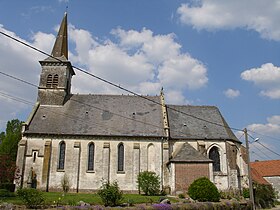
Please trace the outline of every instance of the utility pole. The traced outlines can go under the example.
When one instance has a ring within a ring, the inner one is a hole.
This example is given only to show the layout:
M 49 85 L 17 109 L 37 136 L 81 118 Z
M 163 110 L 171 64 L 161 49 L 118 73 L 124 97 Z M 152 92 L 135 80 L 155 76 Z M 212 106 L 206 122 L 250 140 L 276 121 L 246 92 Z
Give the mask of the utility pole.
M 247 163 L 248 169 L 248 173 L 249 185 L 250 199 L 253 205 L 253 209 L 255 209 L 254 196 L 253 190 L 252 177 L 251 173 L 250 160 L 249 146 L 248 137 L 247 129 L 245 128 L 244 127 L 244 132 L 246 144 L 247 155 L 248 165 Z

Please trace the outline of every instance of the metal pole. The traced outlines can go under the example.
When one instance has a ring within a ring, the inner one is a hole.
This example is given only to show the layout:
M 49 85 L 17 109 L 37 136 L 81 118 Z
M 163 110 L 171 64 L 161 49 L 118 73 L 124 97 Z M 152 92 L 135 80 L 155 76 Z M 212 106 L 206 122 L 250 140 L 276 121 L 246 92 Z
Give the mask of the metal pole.
M 255 209 L 254 197 L 253 190 L 252 177 L 250 163 L 250 159 L 249 148 L 248 135 L 247 130 L 245 127 L 243 131 L 244 131 L 244 132 L 246 144 L 247 155 L 248 161 L 248 165 L 247 163 L 248 169 L 248 173 L 249 185 L 250 199 L 253 205 L 253 209 Z

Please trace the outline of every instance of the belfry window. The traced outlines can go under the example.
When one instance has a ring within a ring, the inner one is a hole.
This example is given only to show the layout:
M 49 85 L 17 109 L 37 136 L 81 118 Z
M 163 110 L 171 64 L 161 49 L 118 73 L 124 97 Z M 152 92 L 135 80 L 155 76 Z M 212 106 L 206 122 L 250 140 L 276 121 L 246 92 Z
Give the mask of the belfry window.
M 88 169 L 89 171 L 93 171 L 94 169 L 94 150 L 95 148 L 94 143 L 90 143 L 88 146 Z
M 64 169 L 65 161 L 65 152 L 66 146 L 64 141 L 60 143 L 59 148 L 59 156 L 58 165 L 58 169 Z
M 47 77 L 47 82 L 46 86 L 47 88 L 51 88 L 52 84 L 52 76 L 50 73 Z
M 218 171 L 222 170 L 220 168 L 220 157 L 219 150 L 218 148 L 214 146 L 214 147 L 211 148 L 209 152 L 209 157 L 212 161 L 213 159 L 213 171 L 216 172 L 214 171 Z
M 58 84 L 58 75 L 56 75 L 58 74 L 54 75 L 52 83 L 52 87 L 55 88 L 57 88 Z
M 123 143 L 120 143 L 118 146 L 118 171 L 124 171 L 124 147 Z

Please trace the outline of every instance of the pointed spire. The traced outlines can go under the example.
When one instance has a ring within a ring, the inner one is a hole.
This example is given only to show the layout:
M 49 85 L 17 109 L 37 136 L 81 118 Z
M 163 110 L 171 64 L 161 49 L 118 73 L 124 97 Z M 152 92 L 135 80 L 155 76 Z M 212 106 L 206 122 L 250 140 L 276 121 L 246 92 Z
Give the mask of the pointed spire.
M 66 59 L 68 59 L 68 44 L 67 27 L 67 13 L 65 12 L 63 19 L 61 23 L 59 31 L 57 36 L 56 39 L 51 55 L 55 57 L 60 57 L 65 56 Z

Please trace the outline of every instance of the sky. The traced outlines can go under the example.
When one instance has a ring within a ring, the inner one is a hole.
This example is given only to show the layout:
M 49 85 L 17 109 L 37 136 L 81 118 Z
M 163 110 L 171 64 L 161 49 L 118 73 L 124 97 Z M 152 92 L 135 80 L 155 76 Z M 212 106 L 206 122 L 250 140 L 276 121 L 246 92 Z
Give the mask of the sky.
M 61 21 L 66 10 L 68 15 L 69 59 L 72 64 L 123 87 L 143 95 L 158 95 L 163 86 L 167 104 L 211 105 L 219 108 L 230 127 L 241 129 L 248 128 L 251 156 L 252 160 L 280 159 L 280 18 L 280 0 L 152 0 L 67 0 L 51 0 L 47 1 L 37 0 L 22 1 L 10 0 L 0 0 L 0 31 L 8 34 L 50 54 Z M 8 120 L 17 118 L 26 121 L 37 99 L 37 88 L 4 75 L 8 74 L 38 86 L 41 69 L 39 62 L 47 57 L 0 34 L 0 84 L 0 131 L 4 131 Z M 72 81 L 72 92 L 83 94 L 95 93 L 114 94 L 127 94 L 113 87 L 77 71 Z M 234 131 L 238 139 L 244 143 L 244 134 Z

